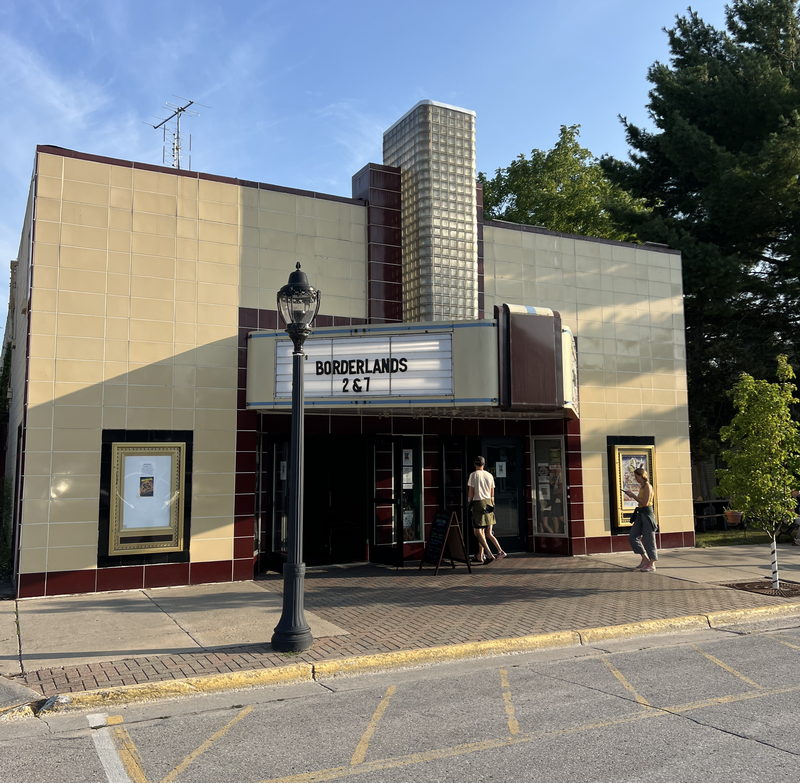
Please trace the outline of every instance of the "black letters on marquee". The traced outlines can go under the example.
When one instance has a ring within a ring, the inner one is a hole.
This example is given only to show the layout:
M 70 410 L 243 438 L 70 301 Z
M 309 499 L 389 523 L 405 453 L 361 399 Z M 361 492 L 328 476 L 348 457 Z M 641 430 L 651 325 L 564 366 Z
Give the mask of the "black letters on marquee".
M 369 392 L 370 384 L 370 375 L 389 375 L 408 372 L 408 362 L 407 358 L 382 357 L 373 359 L 325 360 L 315 362 L 315 372 L 316 376 L 334 375 L 351 376 L 356 375 L 362 377 L 342 377 L 342 392 Z

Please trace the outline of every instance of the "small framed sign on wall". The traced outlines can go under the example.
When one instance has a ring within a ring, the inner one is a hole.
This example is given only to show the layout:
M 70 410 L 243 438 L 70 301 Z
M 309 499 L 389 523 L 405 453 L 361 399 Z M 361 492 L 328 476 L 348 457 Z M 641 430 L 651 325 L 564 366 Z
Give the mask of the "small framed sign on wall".
M 184 478 L 186 451 L 186 443 L 144 443 L 119 442 L 112 443 L 108 555 L 118 555 L 157 552 L 173 552 L 184 549 Z

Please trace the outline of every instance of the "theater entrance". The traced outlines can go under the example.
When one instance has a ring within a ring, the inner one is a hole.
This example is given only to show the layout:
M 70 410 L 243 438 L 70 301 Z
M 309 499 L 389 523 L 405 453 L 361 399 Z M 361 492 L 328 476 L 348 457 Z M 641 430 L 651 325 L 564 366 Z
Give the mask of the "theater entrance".
M 303 558 L 307 566 L 357 562 L 368 560 L 367 516 L 370 509 L 369 498 L 364 491 L 364 476 L 368 473 L 367 448 L 363 437 L 306 436 L 305 450 L 303 524 Z M 281 571 L 285 559 L 289 510 L 287 493 L 290 454 L 287 440 L 263 437 L 260 451 L 258 528 L 259 533 L 260 568 Z

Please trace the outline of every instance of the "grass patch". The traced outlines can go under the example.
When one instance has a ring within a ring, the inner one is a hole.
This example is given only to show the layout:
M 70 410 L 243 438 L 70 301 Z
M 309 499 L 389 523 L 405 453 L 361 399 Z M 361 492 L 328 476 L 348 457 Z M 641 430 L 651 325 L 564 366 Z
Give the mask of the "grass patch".
M 735 528 L 726 530 L 718 530 L 700 531 L 696 532 L 696 547 L 702 548 L 710 547 L 751 544 L 769 544 L 771 540 L 769 536 L 764 532 L 756 529 L 738 529 Z

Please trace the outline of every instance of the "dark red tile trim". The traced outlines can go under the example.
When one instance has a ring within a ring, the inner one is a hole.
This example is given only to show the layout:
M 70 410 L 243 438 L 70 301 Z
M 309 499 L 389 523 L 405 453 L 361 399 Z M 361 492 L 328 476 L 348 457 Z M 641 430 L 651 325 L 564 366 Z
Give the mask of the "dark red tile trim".
M 151 565 L 145 566 L 145 587 L 148 588 L 187 585 L 189 582 L 189 563 L 182 563 L 180 564 L 169 564 Z
M 238 559 L 233 561 L 233 581 L 241 581 L 253 579 L 256 573 L 257 564 L 255 559 L 251 557 L 246 559 Z
M 144 587 L 144 566 L 131 566 L 125 567 L 101 568 L 97 570 L 97 579 L 96 586 L 98 592 L 117 590 L 123 590 L 140 589 Z
M 676 548 L 684 546 L 684 532 L 670 532 L 660 534 L 659 548 Z
M 17 598 L 24 598 L 40 597 L 45 595 L 46 581 L 46 573 L 23 573 L 18 575 L 18 581 Z
M 571 540 L 571 554 L 574 556 L 586 555 L 586 542 L 584 538 L 577 538 Z
M 611 536 L 605 536 L 601 537 L 584 538 L 586 546 L 586 554 L 607 554 L 611 552 Z
M 233 560 L 222 561 L 204 562 L 190 564 L 190 584 L 195 584 L 232 581 L 232 574 Z
M 76 570 L 56 572 L 47 572 L 46 591 L 47 596 L 96 592 L 96 581 L 97 569 L 89 570 Z
M 629 537 L 626 535 L 615 535 L 611 536 L 612 552 L 618 552 L 631 551 L 631 547 Z
M 235 559 L 250 558 L 254 557 L 254 537 L 248 536 L 249 537 L 234 538 L 233 555 Z

